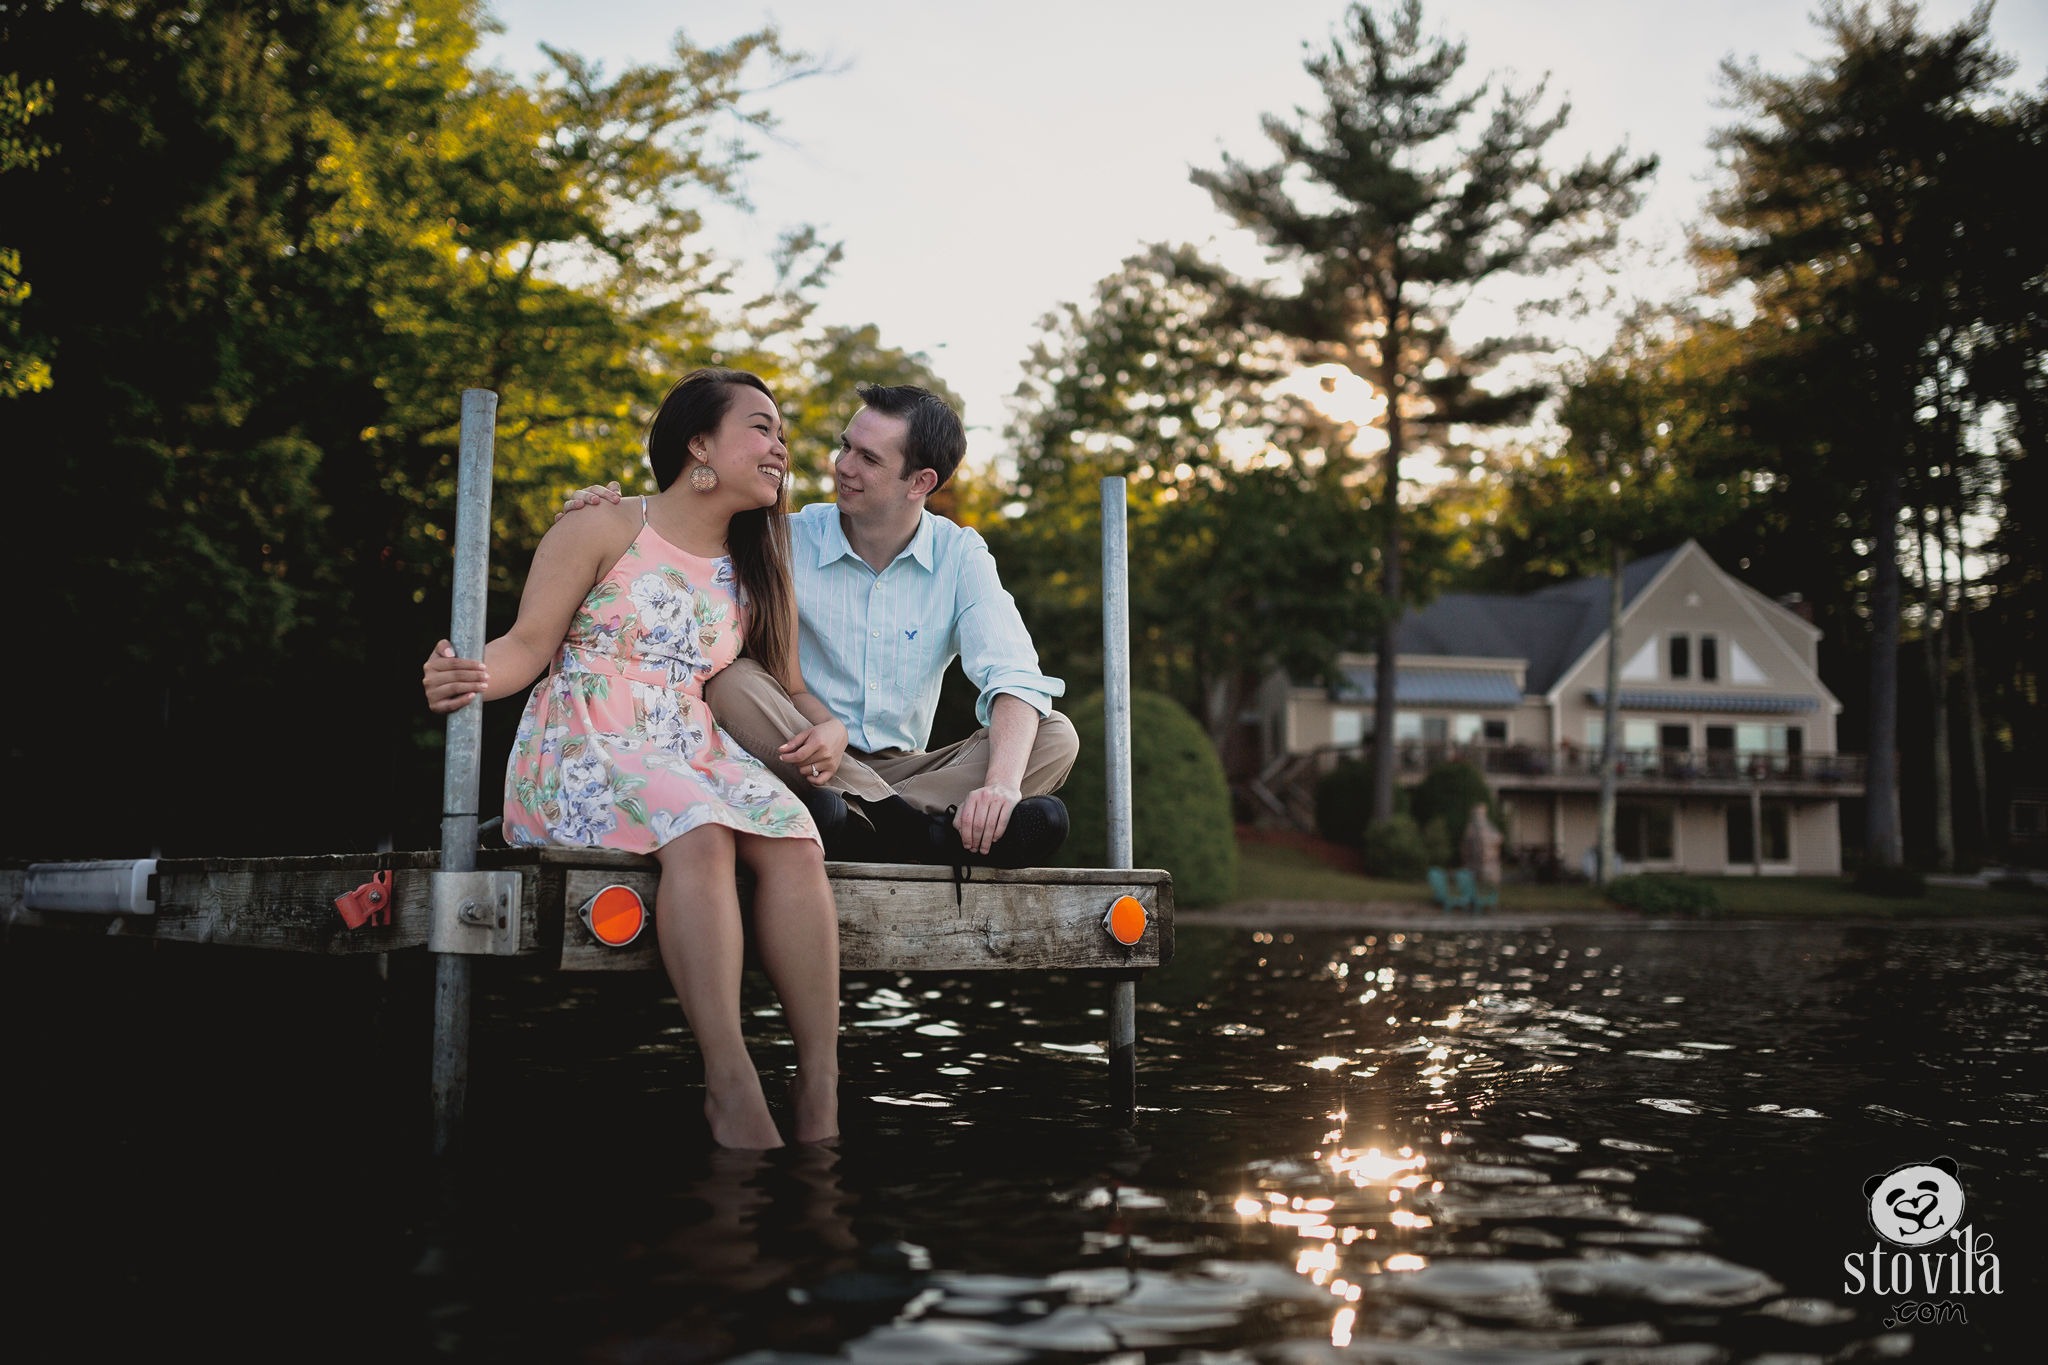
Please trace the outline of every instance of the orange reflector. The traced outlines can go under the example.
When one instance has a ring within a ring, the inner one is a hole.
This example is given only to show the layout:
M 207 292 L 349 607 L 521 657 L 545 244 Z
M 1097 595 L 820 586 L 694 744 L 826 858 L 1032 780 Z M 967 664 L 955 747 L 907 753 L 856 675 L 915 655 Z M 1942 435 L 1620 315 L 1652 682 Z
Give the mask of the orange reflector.
M 638 938 L 646 923 L 646 911 L 639 894 L 629 887 L 621 884 L 612 884 L 604 887 L 582 905 L 579 914 L 595 939 L 607 947 L 622 948 L 630 945 Z
M 1143 938 L 1147 925 L 1147 913 L 1138 899 L 1129 895 L 1119 897 L 1104 915 L 1103 927 L 1117 942 L 1125 946 L 1134 946 Z

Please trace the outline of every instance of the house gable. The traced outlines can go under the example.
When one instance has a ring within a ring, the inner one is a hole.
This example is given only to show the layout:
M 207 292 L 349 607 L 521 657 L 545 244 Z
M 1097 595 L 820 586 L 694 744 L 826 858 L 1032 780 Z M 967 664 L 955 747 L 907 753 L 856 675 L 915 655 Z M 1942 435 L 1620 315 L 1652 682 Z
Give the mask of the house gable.
M 1632 666 L 1648 655 L 1653 674 L 1633 677 L 1623 704 L 1632 710 L 1719 711 L 1795 715 L 1810 729 L 1809 747 L 1832 748 L 1839 703 L 1813 672 L 1805 642 L 1787 638 L 1813 629 L 1794 614 L 1765 599 L 1722 569 L 1692 540 L 1675 551 L 1656 576 L 1624 609 L 1621 625 L 1622 650 Z M 1582 732 L 1584 715 L 1597 709 L 1589 698 L 1605 690 L 1606 642 L 1603 637 L 1558 679 L 1548 698 L 1558 709 L 1564 734 Z M 1715 679 L 1701 677 L 1701 641 L 1708 636 L 1715 640 L 1718 667 Z M 1674 677 L 1671 643 L 1673 635 L 1685 637 L 1686 672 Z M 1669 695 L 1669 708 L 1656 707 L 1654 699 Z

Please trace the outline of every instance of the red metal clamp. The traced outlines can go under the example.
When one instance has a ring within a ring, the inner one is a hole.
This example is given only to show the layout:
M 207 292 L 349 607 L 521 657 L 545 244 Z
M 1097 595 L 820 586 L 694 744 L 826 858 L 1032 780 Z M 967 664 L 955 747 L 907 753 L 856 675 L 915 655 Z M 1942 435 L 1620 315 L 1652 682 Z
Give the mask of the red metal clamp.
M 391 873 L 389 869 L 379 869 L 362 885 L 335 898 L 334 905 L 349 929 L 359 929 L 365 924 L 388 926 L 391 922 Z

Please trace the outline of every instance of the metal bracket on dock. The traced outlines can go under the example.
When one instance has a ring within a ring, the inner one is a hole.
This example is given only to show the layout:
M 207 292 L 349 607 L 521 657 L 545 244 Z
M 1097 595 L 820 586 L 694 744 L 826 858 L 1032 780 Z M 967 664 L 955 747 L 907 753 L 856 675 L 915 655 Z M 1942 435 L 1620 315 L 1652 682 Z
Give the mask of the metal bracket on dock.
M 437 953 L 514 956 L 518 952 L 521 938 L 521 877 L 517 871 L 436 871 L 430 874 L 432 896 L 428 948 Z

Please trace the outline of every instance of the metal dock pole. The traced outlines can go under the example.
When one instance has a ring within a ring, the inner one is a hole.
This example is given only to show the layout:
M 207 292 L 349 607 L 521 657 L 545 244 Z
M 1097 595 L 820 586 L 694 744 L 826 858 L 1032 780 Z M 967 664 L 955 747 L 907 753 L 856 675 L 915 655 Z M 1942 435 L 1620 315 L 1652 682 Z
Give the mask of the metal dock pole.
M 1110 476 L 1101 481 L 1101 519 L 1104 684 L 1108 844 L 1107 867 L 1125 870 L 1133 866 L 1131 701 L 1126 486 L 1123 477 Z M 1127 978 L 1113 982 L 1110 1016 L 1110 1060 L 1112 1108 L 1127 1121 L 1134 1116 L 1136 1100 L 1135 1015 L 1135 981 Z
M 499 396 L 487 389 L 467 389 L 462 392 L 452 616 L 448 638 L 460 658 L 482 659 L 485 642 L 485 614 L 495 420 Z M 433 1156 L 443 1158 L 459 1147 L 467 1091 L 472 969 L 468 954 L 438 951 L 436 961 L 432 1078 Z M 440 871 L 468 873 L 476 870 L 483 708 L 480 699 L 447 716 L 440 856 Z

